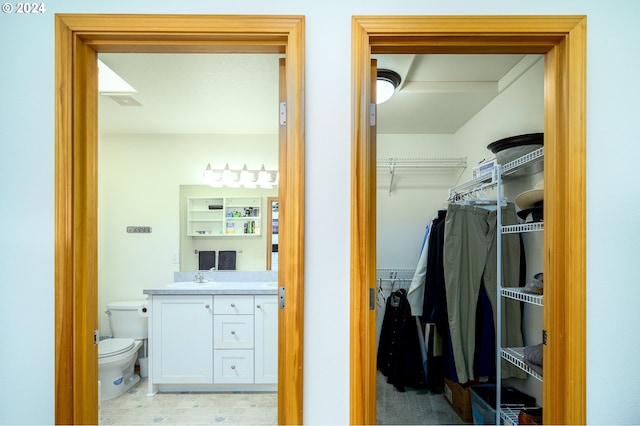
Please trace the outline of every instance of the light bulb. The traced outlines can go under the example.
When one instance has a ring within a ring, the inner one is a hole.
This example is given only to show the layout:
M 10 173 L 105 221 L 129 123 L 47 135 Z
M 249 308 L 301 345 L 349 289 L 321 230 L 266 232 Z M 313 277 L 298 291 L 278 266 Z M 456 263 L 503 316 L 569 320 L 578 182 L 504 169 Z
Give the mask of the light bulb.
M 383 103 L 387 101 L 391 98 L 394 93 L 395 89 L 394 85 L 390 81 L 378 79 L 377 82 L 377 88 L 376 97 L 377 95 L 376 103 L 379 104 Z

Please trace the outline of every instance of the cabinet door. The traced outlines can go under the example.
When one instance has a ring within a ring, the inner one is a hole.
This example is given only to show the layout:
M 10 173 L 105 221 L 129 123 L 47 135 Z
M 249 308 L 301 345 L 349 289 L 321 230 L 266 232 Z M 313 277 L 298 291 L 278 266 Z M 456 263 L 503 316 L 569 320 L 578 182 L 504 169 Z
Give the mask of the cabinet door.
M 179 296 L 153 296 L 151 316 L 152 324 L 152 334 L 150 338 L 151 356 L 153 381 L 157 383 L 213 383 L 213 328 L 212 309 L 213 303 L 212 296 L 197 296 L 181 295 Z
M 255 359 L 255 383 L 269 384 L 273 383 L 277 383 L 278 361 L 278 303 L 277 296 L 273 295 L 255 295 L 255 341 L 254 345 Z

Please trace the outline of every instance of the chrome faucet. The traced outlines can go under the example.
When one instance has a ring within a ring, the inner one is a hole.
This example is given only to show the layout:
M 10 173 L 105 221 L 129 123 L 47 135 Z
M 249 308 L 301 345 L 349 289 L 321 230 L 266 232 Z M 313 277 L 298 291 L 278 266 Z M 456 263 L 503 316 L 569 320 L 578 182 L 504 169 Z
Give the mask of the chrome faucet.
M 194 275 L 195 281 L 195 282 L 202 283 L 208 282 L 207 281 L 204 277 L 204 276 L 203 272 L 199 271 Z

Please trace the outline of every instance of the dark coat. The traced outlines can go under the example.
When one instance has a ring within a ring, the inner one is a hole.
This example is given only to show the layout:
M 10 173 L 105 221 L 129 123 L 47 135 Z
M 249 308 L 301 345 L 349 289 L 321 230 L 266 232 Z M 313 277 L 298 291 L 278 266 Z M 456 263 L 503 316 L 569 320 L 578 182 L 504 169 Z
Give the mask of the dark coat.
M 418 334 L 415 318 L 411 316 L 411 311 L 406 290 L 401 289 L 391 293 L 387 301 L 379 342 L 377 358 L 378 369 L 387 377 L 387 382 L 394 385 L 397 390 L 404 391 L 406 386 L 414 388 L 424 388 L 426 385 Z

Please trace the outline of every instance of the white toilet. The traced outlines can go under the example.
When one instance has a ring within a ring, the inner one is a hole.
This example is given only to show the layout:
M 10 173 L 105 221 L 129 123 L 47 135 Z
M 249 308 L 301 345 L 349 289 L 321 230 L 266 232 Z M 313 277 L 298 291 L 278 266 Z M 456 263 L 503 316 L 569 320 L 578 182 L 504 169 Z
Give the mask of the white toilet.
M 135 363 L 138 358 L 139 351 L 148 337 L 147 313 L 149 312 L 145 301 L 126 301 L 114 302 L 107 304 L 107 312 L 112 332 L 113 338 L 101 340 L 98 346 L 98 360 L 100 391 L 100 400 L 104 401 L 121 395 L 140 380 L 140 376 L 134 373 Z

